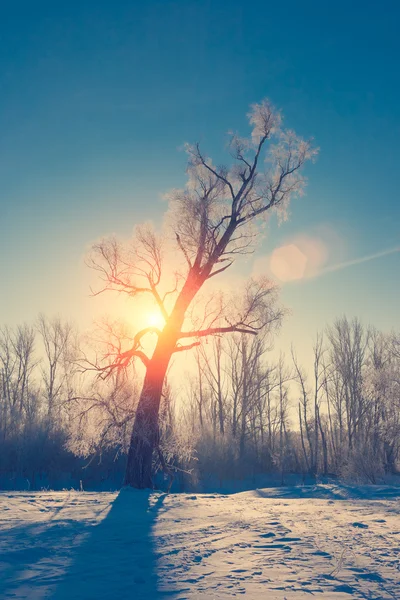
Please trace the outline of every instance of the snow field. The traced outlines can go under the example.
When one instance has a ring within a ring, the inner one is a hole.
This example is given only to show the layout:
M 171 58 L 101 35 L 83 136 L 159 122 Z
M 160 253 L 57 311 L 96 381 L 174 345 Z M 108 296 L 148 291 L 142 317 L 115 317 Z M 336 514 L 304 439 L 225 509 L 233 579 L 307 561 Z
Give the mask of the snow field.
M 153 598 L 200 599 L 230 598 L 243 595 L 249 599 L 320 598 L 324 600 L 359 598 L 380 600 L 400 598 L 400 489 L 385 487 L 344 488 L 339 486 L 309 486 L 302 488 L 282 488 L 258 490 L 231 495 L 187 494 L 171 495 L 125 490 L 118 494 L 74 492 L 0 493 L 0 598 L 38 600 L 43 598 L 89 600 Z

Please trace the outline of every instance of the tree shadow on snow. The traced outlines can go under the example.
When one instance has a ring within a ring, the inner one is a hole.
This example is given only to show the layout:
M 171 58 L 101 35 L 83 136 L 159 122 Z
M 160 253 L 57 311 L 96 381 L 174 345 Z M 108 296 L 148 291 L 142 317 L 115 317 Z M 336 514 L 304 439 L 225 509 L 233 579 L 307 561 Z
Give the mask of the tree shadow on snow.
M 153 529 L 157 514 L 163 503 L 165 495 L 158 496 L 145 491 L 122 490 L 114 501 L 106 517 L 92 529 L 83 543 L 74 552 L 72 564 L 49 597 L 53 600 L 94 600 L 153 599 L 157 600 L 165 596 L 158 590 L 156 566 L 157 557 L 154 542 Z

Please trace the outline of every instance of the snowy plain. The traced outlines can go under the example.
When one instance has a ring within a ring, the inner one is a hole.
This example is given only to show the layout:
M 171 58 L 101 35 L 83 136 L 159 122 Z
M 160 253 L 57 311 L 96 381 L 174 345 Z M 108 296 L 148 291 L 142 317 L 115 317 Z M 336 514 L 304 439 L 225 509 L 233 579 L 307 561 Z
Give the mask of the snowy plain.
M 61 492 L 5 492 L 0 494 L 0 599 L 104 600 L 147 599 L 218 599 L 244 596 L 250 600 L 265 599 L 320 598 L 324 600 L 359 598 L 380 600 L 400 598 L 400 487 L 319 485 L 312 486 L 263 489 L 229 495 L 207 494 L 165 494 L 126 490 L 119 493 Z

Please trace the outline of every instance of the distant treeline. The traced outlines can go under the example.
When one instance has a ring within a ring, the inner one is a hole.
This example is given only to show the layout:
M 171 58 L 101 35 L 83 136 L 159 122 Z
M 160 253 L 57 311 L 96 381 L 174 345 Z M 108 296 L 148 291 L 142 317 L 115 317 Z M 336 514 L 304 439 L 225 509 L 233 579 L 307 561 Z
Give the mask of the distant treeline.
M 364 326 L 356 319 L 340 318 L 315 340 L 313 367 L 306 372 L 295 352 L 274 362 L 269 359 L 270 339 L 263 335 L 251 337 L 238 334 L 216 339 L 194 350 L 196 368 L 185 378 L 186 384 L 177 394 L 169 385 L 165 386 L 161 418 L 161 442 L 159 455 L 155 456 L 161 484 L 163 470 L 175 474 L 175 489 L 203 489 L 208 481 L 217 486 L 228 480 L 244 480 L 272 473 L 277 482 L 285 483 L 293 473 L 302 478 L 332 476 L 375 483 L 398 471 L 400 456 L 400 338 L 394 334 L 386 334 Z M 104 381 L 90 365 L 88 353 L 74 328 L 60 319 L 48 319 L 41 316 L 34 325 L 0 329 L 0 487 L 4 489 L 78 488 L 89 489 L 116 489 L 122 484 L 127 448 L 140 386 L 140 375 L 132 368 L 117 371 Z

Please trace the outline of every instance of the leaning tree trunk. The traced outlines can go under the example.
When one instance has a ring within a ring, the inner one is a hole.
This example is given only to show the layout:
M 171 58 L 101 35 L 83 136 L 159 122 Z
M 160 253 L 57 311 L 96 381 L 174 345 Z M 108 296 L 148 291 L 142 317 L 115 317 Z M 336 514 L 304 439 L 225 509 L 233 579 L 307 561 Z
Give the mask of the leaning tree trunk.
M 153 488 L 152 473 L 152 463 L 153 453 L 159 442 L 159 412 L 163 385 L 168 366 L 176 346 L 187 309 L 208 274 L 207 272 L 201 277 L 193 271 L 187 279 L 173 310 L 164 329 L 160 335 L 152 357 L 147 365 L 145 378 L 137 409 L 130 442 L 124 485 L 140 489 Z
M 132 432 L 124 481 L 124 485 L 130 486 L 140 489 L 153 488 L 152 473 L 152 465 L 153 453 L 159 443 L 159 413 L 164 379 L 169 362 L 172 355 L 172 348 L 160 338 L 153 356 L 148 365 L 141 394 L 139 400 Z
M 158 442 L 158 411 L 161 395 L 154 392 L 150 395 L 147 391 L 143 390 L 140 398 L 136 416 L 132 432 L 125 475 L 124 484 L 130 486 L 140 489 L 149 488 L 153 488 L 152 475 L 152 464 L 153 452 Z

